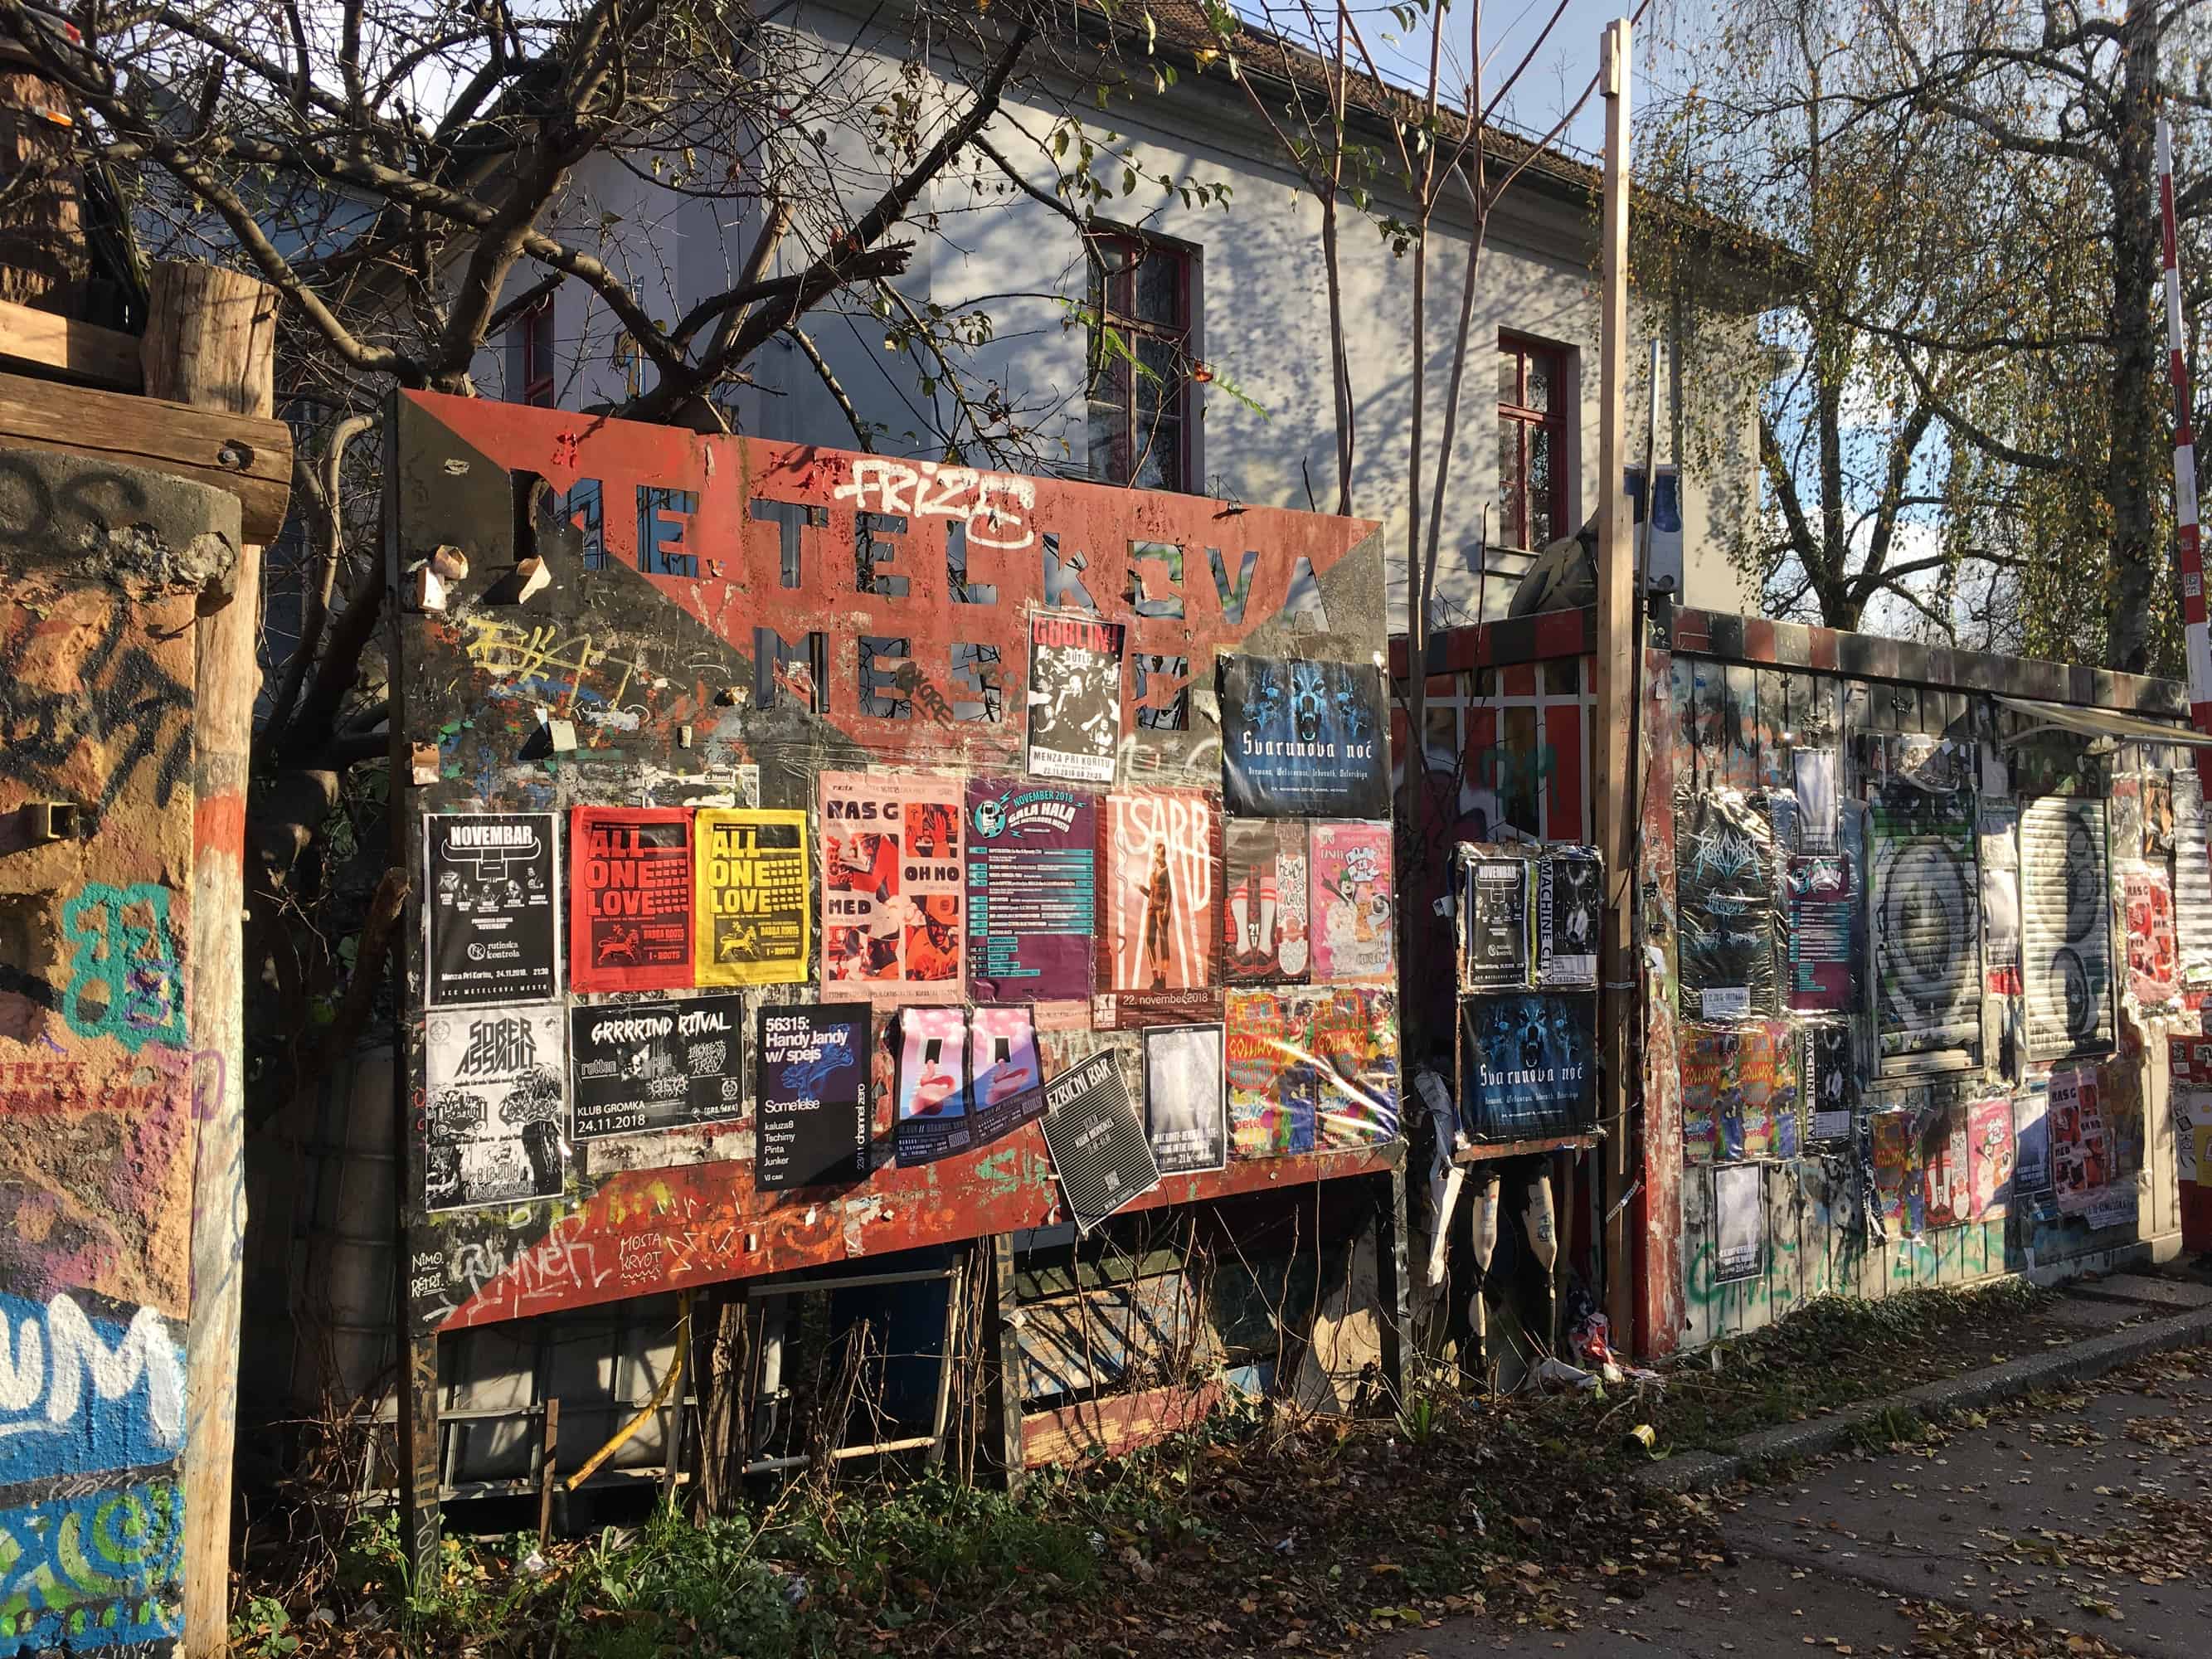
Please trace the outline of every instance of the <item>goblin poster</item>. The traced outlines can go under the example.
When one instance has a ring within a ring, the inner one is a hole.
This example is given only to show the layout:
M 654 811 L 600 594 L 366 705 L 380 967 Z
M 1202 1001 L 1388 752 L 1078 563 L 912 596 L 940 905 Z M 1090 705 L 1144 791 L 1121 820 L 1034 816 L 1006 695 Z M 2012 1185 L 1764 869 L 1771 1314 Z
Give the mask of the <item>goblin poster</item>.
M 1097 784 L 1112 783 L 1121 723 L 1124 626 L 1076 612 L 1045 612 L 1030 617 L 1026 766 L 1033 776 Z
M 1221 657 L 1217 665 L 1227 810 L 1238 817 L 1384 818 L 1389 811 L 1388 715 L 1382 672 L 1371 665 L 1323 661 L 1270 659 L 1238 654 Z
M 684 808 L 573 808 L 571 830 L 570 977 L 574 989 L 586 992 L 686 988 L 694 983 L 692 814 Z

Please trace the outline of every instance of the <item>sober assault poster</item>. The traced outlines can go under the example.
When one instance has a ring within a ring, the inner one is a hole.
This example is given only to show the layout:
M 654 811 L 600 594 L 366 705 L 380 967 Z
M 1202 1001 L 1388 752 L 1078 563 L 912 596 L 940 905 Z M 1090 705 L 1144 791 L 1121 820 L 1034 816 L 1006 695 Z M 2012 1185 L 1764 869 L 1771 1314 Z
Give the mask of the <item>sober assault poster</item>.
M 1091 793 L 1018 779 L 977 776 L 967 784 L 966 890 L 970 998 L 976 1002 L 1087 1001 L 1091 991 L 1097 902 L 1097 797 Z
M 424 815 L 428 902 L 422 907 L 427 933 L 428 1001 L 431 1006 L 538 1000 L 558 996 L 556 818 L 552 814 Z
M 808 977 L 810 897 L 805 816 L 803 811 L 707 810 L 696 813 L 698 981 L 703 984 L 742 985 L 803 982 Z
M 571 816 L 570 977 L 575 990 L 587 992 L 684 988 L 694 983 L 691 812 L 681 808 L 637 809 L 576 807 Z
M 867 997 L 876 1005 L 952 1003 L 962 998 L 965 950 L 963 911 L 962 785 L 953 779 L 832 771 L 821 775 L 823 902 L 823 981 Z
M 426 1208 L 434 1212 L 558 1197 L 562 1190 L 568 1109 L 562 1004 L 544 1003 L 431 1012 L 425 1020 Z
M 1243 817 L 1384 818 L 1389 809 L 1387 708 L 1382 672 L 1376 666 L 1325 661 L 1279 660 L 1232 654 L 1217 659 L 1226 806 L 1231 814 Z
M 1113 782 L 1121 723 L 1124 626 L 1073 612 L 1041 612 L 1030 616 L 1026 768 L 1031 775 L 1098 784 Z
M 758 1098 L 755 1185 L 763 1191 L 862 1181 L 868 1173 L 868 1142 L 871 1127 L 868 1050 L 872 1012 L 866 1005 L 764 1005 L 758 1009 L 755 1061 Z
M 726 994 L 695 999 L 577 1006 L 570 1012 L 574 1138 L 580 1139 L 737 1122 L 745 1116 L 746 1101 L 741 1073 L 744 1006 L 740 996 Z
M 1109 795 L 1105 806 L 1103 892 L 1101 907 L 1098 1024 L 1109 1027 L 1182 1023 L 1220 1018 L 1221 1002 L 1214 954 L 1221 937 L 1217 878 L 1221 819 L 1218 802 L 1200 790 L 1157 789 Z
M 1307 979 L 1310 959 L 1308 828 L 1299 821 L 1237 819 L 1224 825 L 1225 891 L 1223 971 L 1227 984 L 1297 983 Z

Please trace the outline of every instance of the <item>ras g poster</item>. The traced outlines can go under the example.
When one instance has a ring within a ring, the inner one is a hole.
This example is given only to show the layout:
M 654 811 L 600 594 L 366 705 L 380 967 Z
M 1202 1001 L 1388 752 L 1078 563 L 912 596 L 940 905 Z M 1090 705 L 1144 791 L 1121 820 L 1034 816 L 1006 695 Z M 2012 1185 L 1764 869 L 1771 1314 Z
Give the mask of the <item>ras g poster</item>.
M 1586 994 L 1523 994 L 1463 1000 L 1461 1011 L 1465 1097 L 1462 1120 L 1478 1139 L 1515 1140 L 1588 1128 L 1595 1109 L 1595 998 Z
M 823 901 L 823 981 L 866 996 L 878 1006 L 956 1002 L 962 998 L 964 872 L 961 853 L 962 785 L 957 781 L 915 775 L 830 772 L 821 775 Z
M 427 1001 L 432 1006 L 536 1000 L 559 995 L 556 905 L 556 817 L 549 814 L 425 814 Z
M 1222 938 L 1218 883 L 1221 817 L 1218 801 L 1200 790 L 1152 789 L 1110 794 L 1106 798 L 1098 971 L 1098 1024 L 1127 1027 L 1218 1018 L 1222 1006 L 1214 955 Z
M 574 1136 L 579 1139 L 736 1122 L 747 1115 L 741 1071 L 744 1005 L 741 996 L 724 994 L 688 1000 L 579 1006 L 571 1009 L 571 1057 L 574 1094 Z
M 1602 862 L 1594 848 L 1563 848 L 1546 850 L 1535 860 L 1534 924 L 1536 984 L 1545 989 L 1596 989 L 1599 927 L 1604 902 Z
M 2178 951 L 2176 941 L 2172 886 L 2163 871 L 2136 867 L 2124 872 L 2129 991 L 2146 1008 L 2172 1002 L 2179 994 Z
M 1388 977 L 1392 969 L 1394 934 L 1391 825 L 1387 823 L 1316 823 L 1310 829 L 1311 896 L 1313 978 L 1317 983 Z
M 867 1005 L 766 1005 L 757 1008 L 755 1065 L 758 1083 L 755 1183 L 764 1191 L 860 1181 L 868 1175 L 871 1122 L 869 1044 L 872 1015 Z
M 1218 1024 L 1146 1028 L 1142 1036 L 1147 1138 L 1162 1175 L 1176 1175 L 1220 1170 L 1227 1164 L 1228 1137 L 1224 1091 L 1224 1028 Z
M 688 988 L 694 981 L 692 814 L 687 809 L 575 807 L 571 817 L 570 980 L 581 993 Z
M 896 1163 L 902 1166 L 921 1164 L 969 1150 L 974 1143 L 965 1071 L 968 1036 L 965 1011 L 958 1007 L 908 1007 L 900 1012 L 894 1137 Z
M 2063 1212 L 2080 1213 L 2100 1202 L 2110 1182 L 2112 1170 L 2109 1138 L 2100 1100 L 2100 1071 L 2094 1066 L 2051 1074 L 2048 1111 L 2053 1181 L 2059 1209 Z
M 1158 1186 L 1161 1177 L 1139 1115 L 1130 1098 L 1118 1056 L 1109 1049 L 1087 1057 L 1046 1084 L 1042 1134 L 1069 1215 L 1084 1232 Z
M 1036 612 L 1030 617 L 1026 769 L 1033 776 L 1109 785 L 1115 779 L 1116 750 L 1121 729 L 1124 624 L 1101 621 L 1079 612 Z
M 425 1019 L 426 1207 L 433 1212 L 559 1197 L 562 1190 L 568 1124 L 563 1004 L 548 1003 L 430 1012 Z
M 1224 979 L 1229 985 L 1303 982 L 1308 976 L 1310 960 L 1308 827 L 1299 821 L 1231 818 L 1224 824 Z
M 1460 853 L 1462 950 L 1462 977 L 1464 988 L 1479 991 L 1528 988 L 1532 969 L 1529 930 L 1529 866 L 1527 859 L 1516 854 L 1486 850 Z
M 1097 796 L 1087 793 L 1012 778 L 976 777 L 966 787 L 966 897 L 970 997 L 976 1002 L 1085 1001 L 1091 995 L 1097 903 Z
M 696 813 L 698 980 L 702 984 L 744 985 L 804 982 L 809 975 L 809 916 L 811 896 L 805 811 L 711 809 Z
M 1217 659 L 1226 807 L 1235 817 L 1384 818 L 1390 810 L 1388 714 L 1382 672 L 1376 666 L 1325 661 L 1280 660 L 1233 654 Z

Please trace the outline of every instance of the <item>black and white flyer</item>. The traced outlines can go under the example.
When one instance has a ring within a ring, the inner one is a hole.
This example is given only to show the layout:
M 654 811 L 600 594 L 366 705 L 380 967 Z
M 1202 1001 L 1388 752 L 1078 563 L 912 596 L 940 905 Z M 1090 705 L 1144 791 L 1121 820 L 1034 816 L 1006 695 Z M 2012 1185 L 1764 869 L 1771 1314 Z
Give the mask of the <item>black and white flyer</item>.
M 1226 1166 L 1228 1138 L 1224 1072 L 1224 1027 L 1218 1024 L 1147 1028 L 1142 1032 L 1147 1138 L 1162 1175 L 1176 1175 L 1221 1170 Z
M 1115 1054 L 1109 1050 L 1090 1055 L 1047 1084 L 1042 1132 L 1067 1210 L 1079 1230 L 1085 1231 L 1158 1186 L 1161 1176 Z
M 556 887 L 556 817 L 550 813 L 433 815 L 424 819 L 427 1002 L 431 1006 L 537 1000 L 560 994 Z
M 578 1140 L 740 1121 L 746 1115 L 746 1097 L 741 1073 L 744 1003 L 740 994 L 723 994 L 684 1000 L 576 1006 L 570 1011 L 574 1137 Z
M 1479 990 L 1523 989 L 1531 984 L 1528 860 L 1513 854 L 1484 854 L 1462 856 L 1462 988 Z
M 763 1190 L 784 1190 L 817 1185 L 852 1183 L 866 1178 L 872 1115 L 869 1098 L 871 1009 L 865 1004 L 764 1006 L 759 1008 L 754 1064 L 758 1083 L 755 1187 Z
M 425 1078 L 426 1208 L 434 1212 L 558 1197 L 563 1188 L 568 1121 L 563 1004 L 541 1003 L 428 1012 L 424 1025 Z
M 1030 617 L 1026 770 L 1032 775 L 1092 783 L 1114 782 L 1122 708 L 1124 625 L 1077 612 L 1036 612 Z
M 1536 860 L 1534 924 L 1536 984 L 1547 989 L 1595 989 L 1597 984 L 1599 931 L 1604 901 L 1601 860 L 1594 849 L 1577 847 L 1549 848 Z

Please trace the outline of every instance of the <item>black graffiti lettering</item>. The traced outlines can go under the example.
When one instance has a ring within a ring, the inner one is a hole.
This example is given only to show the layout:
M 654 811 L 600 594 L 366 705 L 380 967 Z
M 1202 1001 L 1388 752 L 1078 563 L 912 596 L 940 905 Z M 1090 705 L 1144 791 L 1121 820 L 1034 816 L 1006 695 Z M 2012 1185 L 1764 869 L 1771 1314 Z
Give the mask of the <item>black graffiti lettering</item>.
M 123 645 L 131 611 L 118 599 L 98 643 L 82 664 L 82 685 L 57 691 L 30 683 L 25 667 L 35 628 L 27 623 L 0 646 L 0 775 L 36 790 L 62 790 L 65 767 L 82 744 L 104 745 L 110 765 L 98 805 L 105 812 L 131 784 L 142 767 L 152 765 L 156 807 L 166 807 L 185 777 L 191 752 L 190 690 L 169 677 L 142 645 Z

